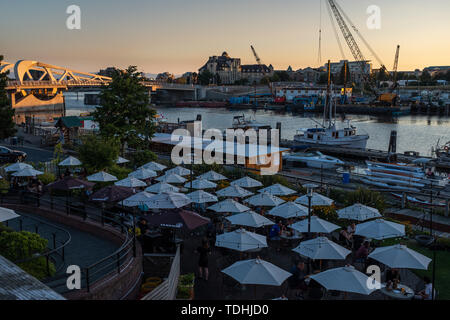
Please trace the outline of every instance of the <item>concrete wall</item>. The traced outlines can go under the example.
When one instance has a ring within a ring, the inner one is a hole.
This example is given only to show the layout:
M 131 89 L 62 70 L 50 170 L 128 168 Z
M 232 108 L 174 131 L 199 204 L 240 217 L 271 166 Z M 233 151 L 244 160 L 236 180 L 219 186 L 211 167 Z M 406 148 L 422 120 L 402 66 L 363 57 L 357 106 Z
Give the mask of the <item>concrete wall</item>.
M 11 104 L 15 112 L 14 121 L 19 124 L 25 121 L 26 117 L 35 118 L 37 122 L 42 121 L 52 121 L 56 117 L 60 117 L 65 115 L 64 98 L 63 93 L 58 93 L 56 96 L 49 100 L 42 100 L 31 94 L 24 97 L 19 100 L 16 100 L 16 95 L 14 92 L 10 95 L 11 99 Z

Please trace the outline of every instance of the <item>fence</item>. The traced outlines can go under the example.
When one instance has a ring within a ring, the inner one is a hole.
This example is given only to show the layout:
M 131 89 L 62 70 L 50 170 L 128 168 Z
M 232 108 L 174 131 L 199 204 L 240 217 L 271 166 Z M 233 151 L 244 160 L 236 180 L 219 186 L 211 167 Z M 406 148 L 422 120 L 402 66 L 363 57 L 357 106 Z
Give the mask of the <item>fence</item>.
M 180 246 L 178 246 L 176 253 L 173 260 L 168 278 L 162 282 L 159 286 L 152 290 L 152 291 L 142 298 L 142 300 L 175 300 L 177 293 L 178 284 L 180 273 Z
M 89 292 L 94 284 L 108 275 L 120 274 L 136 255 L 136 240 L 129 230 L 129 228 L 116 214 L 103 209 L 72 201 L 67 198 L 65 200 L 51 196 L 49 198 L 43 197 L 40 194 L 26 191 L 12 191 L 0 190 L 0 204 L 19 204 L 48 210 L 61 215 L 81 217 L 83 221 L 89 221 L 100 225 L 100 227 L 111 227 L 122 234 L 124 239 L 120 247 L 114 252 L 108 256 L 86 267 L 82 267 L 82 288 Z M 66 284 L 67 274 L 62 274 L 57 276 L 47 278 L 44 282 L 50 287 L 59 292 L 67 291 Z M 45 256 L 48 264 L 51 254 L 63 250 L 68 243 L 55 248 L 38 256 L 34 256 L 25 261 L 29 261 Z

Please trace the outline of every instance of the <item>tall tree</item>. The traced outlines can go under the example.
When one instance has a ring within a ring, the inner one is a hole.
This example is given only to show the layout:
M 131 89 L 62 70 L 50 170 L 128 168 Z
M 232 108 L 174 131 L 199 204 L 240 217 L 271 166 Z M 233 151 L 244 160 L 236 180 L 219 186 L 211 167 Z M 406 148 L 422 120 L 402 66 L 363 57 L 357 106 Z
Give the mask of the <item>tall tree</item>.
M 12 136 L 16 133 L 15 122 L 14 124 L 13 117 L 15 112 L 11 105 L 7 95 L 6 89 L 7 79 L 7 73 L 0 73 L 0 139 L 5 139 Z M 3 61 L 3 57 L 4 56 L 0 55 L 0 62 Z
M 93 114 L 95 120 L 99 123 L 101 136 L 108 138 L 119 138 L 123 150 L 126 145 L 138 149 L 143 149 L 147 147 L 155 131 L 154 117 L 157 112 L 149 107 L 149 94 L 147 89 L 141 84 L 142 76 L 137 70 L 136 66 L 131 66 L 122 71 L 116 70 L 113 74 L 111 83 L 100 93 L 100 106 Z
M 209 70 L 205 70 L 199 74 L 198 77 L 198 82 L 202 85 L 209 85 L 211 82 L 214 76 Z

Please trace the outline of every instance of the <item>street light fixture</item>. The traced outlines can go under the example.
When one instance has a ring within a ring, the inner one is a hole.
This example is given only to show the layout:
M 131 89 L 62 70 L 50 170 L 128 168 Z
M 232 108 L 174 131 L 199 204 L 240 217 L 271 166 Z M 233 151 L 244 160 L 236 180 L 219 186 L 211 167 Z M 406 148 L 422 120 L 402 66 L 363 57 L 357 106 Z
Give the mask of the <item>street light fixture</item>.
M 311 229 L 311 200 L 315 189 L 319 187 L 315 184 L 306 184 L 303 186 L 307 188 L 308 206 L 308 238 L 310 237 Z

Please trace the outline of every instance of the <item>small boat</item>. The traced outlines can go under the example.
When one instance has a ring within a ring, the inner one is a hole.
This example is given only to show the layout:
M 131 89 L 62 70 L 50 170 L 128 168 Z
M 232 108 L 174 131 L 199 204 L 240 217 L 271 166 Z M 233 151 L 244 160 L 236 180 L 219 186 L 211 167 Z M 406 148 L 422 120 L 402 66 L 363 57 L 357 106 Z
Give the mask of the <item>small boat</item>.
M 311 152 L 307 152 L 303 153 L 301 152 L 291 154 L 283 157 L 286 161 L 293 162 L 293 163 L 298 162 L 306 164 L 307 166 L 311 168 L 328 169 L 332 169 L 345 164 L 344 162 L 336 158 L 322 154 L 323 153 L 316 151 Z
M 235 116 L 233 119 L 232 129 L 243 129 L 244 131 L 249 129 L 253 129 L 257 131 L 261 130 L 262 129 L 270 130 L 271 126 L 269 125 L 256 122 L 256 120 L 251 118 L 246 118 L 245 115 L 241 115 L 243 116 Z
M 368 177 L 360 179 L 362 182 L 371 185 L 379 187 L 384 189 L 391 190 L 401 191 L 412 192 L 419 192 L 419 189 L 415 188 L 400 186 L 399 186 L 395 184 L 390 184 L 386 182 L 380 182 L 372 180 Z

